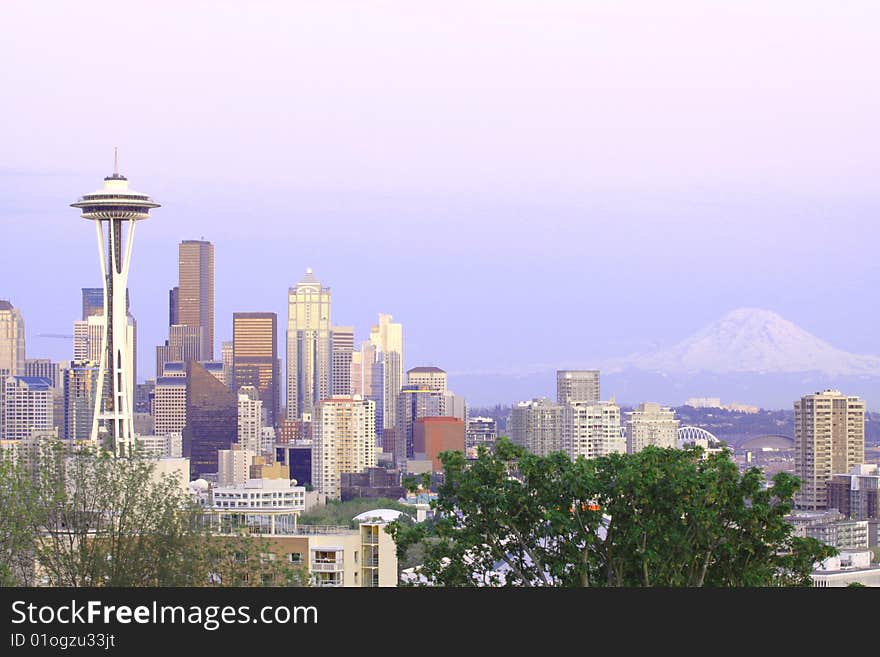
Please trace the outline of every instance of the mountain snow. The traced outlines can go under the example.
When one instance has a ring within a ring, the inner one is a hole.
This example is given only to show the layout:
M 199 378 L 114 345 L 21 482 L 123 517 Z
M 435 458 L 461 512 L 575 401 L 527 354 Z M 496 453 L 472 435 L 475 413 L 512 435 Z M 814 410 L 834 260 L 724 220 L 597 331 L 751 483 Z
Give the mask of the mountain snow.
M 873 376 L 880 375 L 880 357 L 852 354 L 838 349 L 805 331 L 772 311 L 754 308 L 742 308 L 733 311 L 688 338 L 669 348 L 630 357 L 617 364 L 640 369 L 670 373 L 706 372 L 717 373 L 749 372 L 760 373 L 785 373 L 818 371 L 830 376 L 859 375 Z

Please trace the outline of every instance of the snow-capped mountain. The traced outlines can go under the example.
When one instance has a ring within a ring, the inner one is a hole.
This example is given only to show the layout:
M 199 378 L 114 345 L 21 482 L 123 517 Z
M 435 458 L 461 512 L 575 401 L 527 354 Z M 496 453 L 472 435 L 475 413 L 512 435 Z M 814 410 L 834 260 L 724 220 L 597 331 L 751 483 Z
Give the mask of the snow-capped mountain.
M 820 372 L 829 376 L 880 376 L 880 357 L 852 354 L 841 350 L 814 336 L 769 310 L 750 308 L 742 308 L 733 311 L 688 338 L 669 348 L 645 354 L 637 354 L 617 362 L 616 366 L 668 373 L 693 373 L 698 372 L 721 373 L 775 373 Z

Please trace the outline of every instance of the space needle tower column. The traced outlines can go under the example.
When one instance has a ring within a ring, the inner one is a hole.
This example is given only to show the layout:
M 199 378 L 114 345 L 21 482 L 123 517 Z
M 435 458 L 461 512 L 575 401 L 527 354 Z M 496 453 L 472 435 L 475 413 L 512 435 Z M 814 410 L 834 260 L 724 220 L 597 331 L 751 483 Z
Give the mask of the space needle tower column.
M 118 160 L 114 155 L 114 174 L 105 178 L 102 189 L 83 196 L 70 206 L 81 210 L 83 218 L 94 221 L 96 229 L 101 269 L 104 283 L 104 321 L 95 406 L 90 440 L 96 444 L 102 443 L 118 456 L 129 456 L 134 442 L 133 419 L 133 346 L 128 327 L 126 292 L 136 222 L 148 218 L 150 210 L 161 206 L 147 196 L 130 189 L 126 178 L 118 173 Z

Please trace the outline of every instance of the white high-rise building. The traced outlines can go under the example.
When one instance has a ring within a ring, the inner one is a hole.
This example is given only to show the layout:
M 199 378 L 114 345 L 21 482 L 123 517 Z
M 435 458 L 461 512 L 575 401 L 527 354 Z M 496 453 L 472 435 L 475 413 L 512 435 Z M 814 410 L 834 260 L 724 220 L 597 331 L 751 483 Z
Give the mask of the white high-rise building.
M 173 432 L 182 432 L 186 424 L 186 394 L 187 380 L 185 376 L 178 377 L 161 377 L 157 379 L 154 391 L 153 407 L 154 431 L 156 435 L 163 436 Z
M 679 422 L 675 417 L 674 411 L 669 408 L 663 407 L 656 403 L 646 402 L 638 406 L 634 411 L 630 412 L 627 422 L 627 453 L 636 453 L 650 445 L 662 448 L 676 448 L 678 444 L 678 436 Z
M 795 495 L 795 507 L 805 510 L 823 510 L 827 508 L 827 485 L 837 473 L 847 472 L 854 466 L 864 462 L 865 432 L 865 402 L 856 396 L 846 396 L 836 390 L 827 390 L 804 396 L 795 403 L 795 474 L 802 480 L 801 490 Z
M 563 430 L 563 415 L 564 407 L 544 398 L 521 402 L 513 406 L 509 423 L 510 437 L 513 442 L 540 456 L 546 456 L 551 453 L 567 451 L 564 441 Z
M 447 373 L 440 368 L 432 366 L 421 366 L 408 369 L 406 375 L 406 385 L 423 387 L 446 394 L 448 387 L 448 380 Z
M 557 404 L 563 404 L 574 402 L 596 403 L 600 400 L 599 370 L 557 370 Z
M 299 420 L 304 413 L 312 413 L 318 402 L 331 396 L 332 341 L 331 336 L 331 289 L 323 286 L 308 268 L 305 277 L 294 287 L 289 288 L 288 303 L 287 348 L 287 420 Z
M 262 402 L 259 398 L 257 389 L 252 386 L 242 386 L 238 393 L 238 436 L 237 441 L 240 447 L 254 454 L 262 454 L 261 444 L 263 407 Z
M 247 484 L 250 477 L 250 467 L 255 453 L 248 450 L 242 449 L 240 445 L 233 445 L 232 449 L 224 449 L 218 450 L 218 487 L 241 486 Z
M 71 206 L 80 210 L 82 217 L 95 223 L 104 291 L 104 330 L 102 336 L 97 390 L 99 397 L 96 404 L 91 441 L 105 443 L 118 456 L 127 455 L 134 447 L 133 409 L 134 389 L 134 328 L 128 312 L 127 299 L 127 284 L 136 222 L 149 218 L 149 211 L 160 206 L 147 196 L 129 188 L 128 180 L 115 169 L 114 173 L 104 179 L 102 189 L 81 197 Z
M 594 458 L 614 453 L 626 453 L 626 441 L 621 436 L 620 408 L 613 402 L 570 402 L 564 407 L 563 420 L 564 443 L 567 452 L 573 460 L 579 457 Z
M 312 450 L 312 483 L 320 493 L 324 493 L 331 499 L 339 499 L 341 492 L 340 482 L 342 473 L 358 473 L 376 465 L 375 408 L 373 401 L 350 397 L 334 397 L 322 401 L 317 405 L 312 428 L 313 433 Z
M 53 430 L 53 391 L 50 379 L 42 377 L 10 376 L 5 379 L 5 392 L 4 396 L 5 412 L 4 440 L 20 440 L 30 438 L 34 432 L 44 434 Z
M 14 308 L 9 301 L 0 299 L 0 371 L 12 376 L 25 375 L 25 326 L 20 310 Z
M 398 413 L 398 396 L 404 384 L 404 353 L 402 324 L 393 322 L 392 315 L 379 313 L 379 323 L 371 328 L 370 342 L 375 348 L 375 360 L 381 364 L 381 368 L 373 368 L 373 373 L 381 372 L 381 381 L 377 381 L 374 375 L 371 382 L 372 395 L 375 398 L 381 396 L 381 405 L 377 401 L 377 406 L 381 406 L 383 419 L 382 428 L 389 428 L 394 426 Z

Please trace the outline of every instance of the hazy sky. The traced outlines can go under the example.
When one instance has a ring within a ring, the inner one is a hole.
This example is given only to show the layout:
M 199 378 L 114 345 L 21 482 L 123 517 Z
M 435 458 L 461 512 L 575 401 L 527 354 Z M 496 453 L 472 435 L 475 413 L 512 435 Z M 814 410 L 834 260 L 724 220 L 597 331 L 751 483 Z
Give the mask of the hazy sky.
M 408 365 L 436 364 L 452 372 L 564 365 L 576 366 L 676 341 L 737 306 L 767 307 L 845 350 L 878 354 L 878 218 L 880 214 L 880 3 L 874 1 L 647 1 L 289 2 L 7 2 L 0 3 L 0 298 L 9 298 L 26 316 L 29 356 L 70 357 L 71 342 L 34 337 L 38 333 L 70 333 L 80 308 L 79 288 L 100 284 L 94 231 L 67 205 L 112 171 L 112 146 L 120 146 L 120 171 L 164 206 L 138 228 L 130 282 L 132 306 L 139 323 L 140 375 L 152 375 L 155 345 L 166 338 L 167 290 L 177 283 L 177 242 L 204 236 L 216 245 L 216 340 L 229 339 L 234 310 L 273 310 L 286 323 L 286 290 L 310 267 L 333 292 L 333 319 L 364 336 L 380 311 L 404 323 Z

